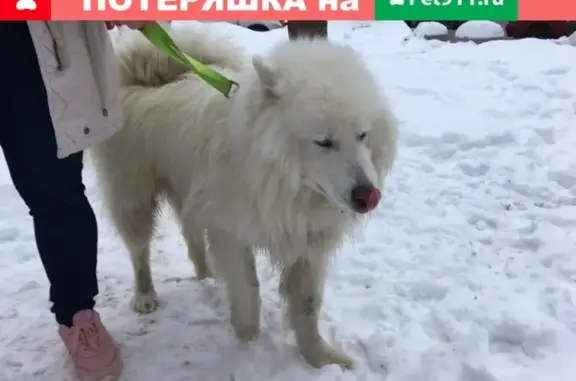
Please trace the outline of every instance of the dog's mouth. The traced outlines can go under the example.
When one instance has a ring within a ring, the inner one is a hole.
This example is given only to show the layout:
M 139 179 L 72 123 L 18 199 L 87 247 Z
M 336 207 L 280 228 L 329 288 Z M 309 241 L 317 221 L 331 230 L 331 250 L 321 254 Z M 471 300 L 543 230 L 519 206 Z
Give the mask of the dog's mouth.
M 326 191 L 320 184 L 316 183 L 317 192 L 321 194 L 323 196 L 327 198 L 328 198 L 328 195 Z
M 316 183 L 315 185 L 315 189 L 318 194 L 326 200 L 337 205 L 339 209 L 346 209 L 346 205 L 343 204 L 339 202 L 329 195 L 325 188 L 320 185 L 321 184 Z
M 315 183 L 314 190 L 321 196 L 325 199 L 334 203 L 337 204 L 340 209 L 345 208 L 345 205 L 344 205 L 336 200 L 332 197 L 331 197 L 324 187 L 317 183 Z

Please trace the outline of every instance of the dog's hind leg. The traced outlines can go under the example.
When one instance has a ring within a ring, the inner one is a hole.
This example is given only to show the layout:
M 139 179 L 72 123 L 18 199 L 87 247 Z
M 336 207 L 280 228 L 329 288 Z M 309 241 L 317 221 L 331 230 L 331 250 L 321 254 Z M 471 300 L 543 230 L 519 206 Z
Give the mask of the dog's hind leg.
M 324 282 L 325 263 L 316 263 L 305 257 L 300 257 L 294 263 L 283 271 L 281 279 L 280 292 L 287 299 L 289 319 L 295 332 L 297 344 L 302 355 L 309 364 L 318 368 L 331 364 L 337 364 L 347 369 L 353 367 L 353 360 L 345 354 L 331 347 L 321 336 L 319 332 L 319 312 L 321 308 Z
M 197 279 L 201 280 L 212 276 L 206 260 L 207 251 L 204 231 L 206 230 L 198 226 L 194 220 L 189 218 L 183 218 L 182 203 L 176 196 L 174 192 L 169 188 L 165 187 L 166 195 L 171 206 L 178 218 L 181 226 L 181 233 L 186 243 L 188 251 L 188 257 L 195 267 Z
M 158 208 L 156 197 L 153 186 L 143 186 L 136 190 L 132 188 L 135 192 L 129 192 L 129 187 L 123 187 L 119 184 L 109 198 L 112 217 L 125 245 L 129 251 L 134 274 L 134 295 L 131 301 L 131 307 L 138 313 L 148 313 L 154 311 L 158 305 L 158 300 L 152 278 L 150 264 L 150 244 L 154 231 Z
M 260 329 L 260 315 L 261 301 L 259 293 L 259 282 L 256 271 L 254 254 L 252 248 L 244 246 L 229 234 L 218 231 L 209 230 L 210 250 L 215 262 L 215 270 L 219 276 L 223 277 L 227 287 L 231 313 L 231 323 L 238 338 L 244 341 L 255 339 L 259 335 Z
M 188 254 L 190 261 L 195 265 L 196 275 L 199 280 L 207 278 L 212 276 L 206 260 L 207 251 L 205 238 L 204 235 L 204 229 L 190 228 L 183 225 L 183 236 L 187 244 L 188 250 Z

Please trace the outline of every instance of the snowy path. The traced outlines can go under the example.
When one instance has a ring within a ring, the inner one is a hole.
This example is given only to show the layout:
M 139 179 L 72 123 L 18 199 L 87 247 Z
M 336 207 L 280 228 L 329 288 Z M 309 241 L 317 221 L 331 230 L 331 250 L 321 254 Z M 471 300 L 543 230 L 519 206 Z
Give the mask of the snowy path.
M 127 308 L 131 292 L 131 270 L 126 253 L 103 213 L 94 181 L 88 168 L 89 195 L 101 220 L 100 267 L 101 293 L 98 303 L 104 320 L 122 344 L 126 362 L 125 381 L 229 381 L 232 373 L 236 381 L 388 380 L 394 381 L 572 381 L 576 372 L 576 159 L 576 48 L 542 41 L 496 42 L 479 46 L 411 40 L 403 43 L 404 31 L 392 23 L 381 23 L 371 28 L 348 30 L 345 24 L 334 26 L 334 35 L 358 47 L 387 90 L 402 124 L 402 140 L 398 163 L 386 189 L 387 198 L 363 234 L 340 254 L 327 283 L 322 329 L 328 339 L 357 358 L 358 369 L 346 373 L 333 366 L 313 371 L 298 358 L 291 337 L 285 334 L 276 286 L 277 276 L 263 259 L 259 263 L 263 297 L 263 337 L 245 348 L 235 340 L 228 324 L 227 302 L 223 290 L 210 281 L 202 283 L 193 279 L 193 266 L 187 262 L 185 248 L 173 221 L 166 217 L 155 244 L 153 266 L 163 304 L 160 310 L 148 316 L 137 316 Z M 0 174 L 0 381 L 68 381 L 61 369 L 63 362 L 47 300 L 47 285 L 34 245 L 30 220 L 2 165 Z M 261 47 L 280 35 L 249 35 Z

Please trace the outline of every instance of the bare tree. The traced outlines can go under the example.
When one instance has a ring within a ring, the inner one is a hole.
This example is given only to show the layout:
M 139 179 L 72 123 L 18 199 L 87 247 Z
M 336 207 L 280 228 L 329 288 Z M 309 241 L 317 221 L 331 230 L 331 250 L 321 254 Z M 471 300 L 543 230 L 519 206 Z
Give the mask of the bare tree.
M 311 20 L 309 21 L 288 21 L 287 26 L 290 40 L 293 40 L 301 38 L 307 38 L 311 39 L 316 38 L 328 38 L 328 22 L 321 20 Z

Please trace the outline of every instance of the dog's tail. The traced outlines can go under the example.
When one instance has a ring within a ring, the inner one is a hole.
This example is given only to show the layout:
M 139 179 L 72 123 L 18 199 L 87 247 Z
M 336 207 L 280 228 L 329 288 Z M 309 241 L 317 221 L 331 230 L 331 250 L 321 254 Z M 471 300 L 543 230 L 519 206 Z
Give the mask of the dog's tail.
M 135 86 L 157 87 L 176 81 L 181 76 L 190 70 L 185 66 L 175 61 L 156 48 L 144 36 L 138 35 L 116 48 L 120 81 L 121 86 Z M 172 30 L 171 34 L 176 42 L 183 52 L 205 64 L 234 71 L 240 70 L 243 60 L 243 50 L 232 43 L 231 39 L 209 33 L 209 28 L 188 28 L 180 30 Z

